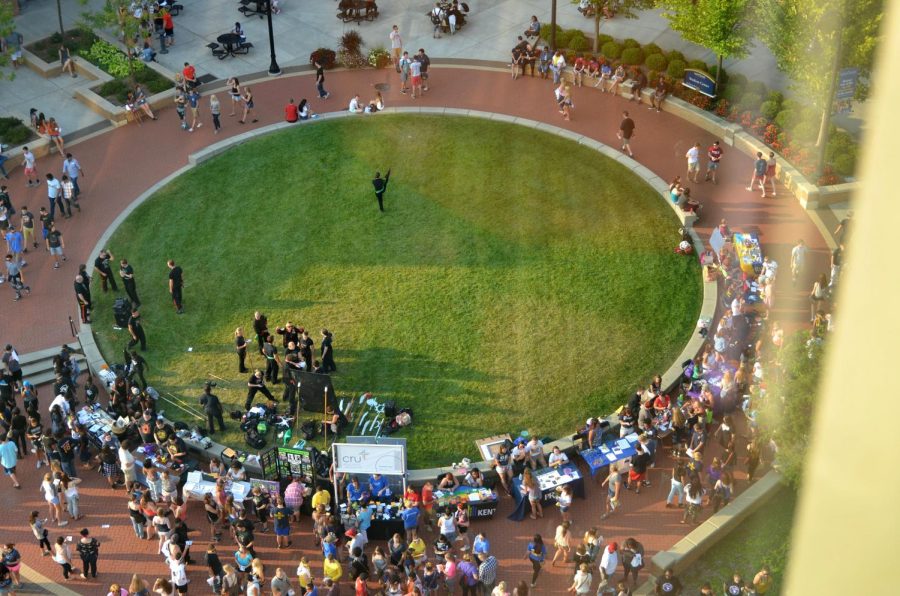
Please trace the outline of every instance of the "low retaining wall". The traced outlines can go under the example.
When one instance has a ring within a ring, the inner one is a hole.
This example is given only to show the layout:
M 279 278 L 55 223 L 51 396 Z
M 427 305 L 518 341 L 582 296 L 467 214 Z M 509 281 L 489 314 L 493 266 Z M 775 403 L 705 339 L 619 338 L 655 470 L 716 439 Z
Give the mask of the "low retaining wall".
M 691 226 L 694 218 L 685 214 L 669 200 L 667 184 L 647 168 L 618 151 L 588 137 L 545 123 L 503 114 L 453 108 L 410 107 L 406 108 L 387 108 L 383 113 L 412 113 L 476 117 L 507 122 L 537 129 L 571 139 L 623 164 L 653 188 L 689 231 L 698 255 L 702 250 L 702 242 Z M 188 157 L 188 165 L 155 184 L 126 207 L 100 237 L 87 262 L 92 262 L 107 243 L 112 234 L 133 210 L 174 179 L 200 164 L 227 150 L 250 140 L 292 127 L 312 124 L 319 121 L 348 117 L 362 118 L 367 116 L 343 111 L 323 114 L 319 118 L 295 124 L 283 122 L 248 131 L 206 147 Z M 693 334 L 671 366 L 663 375 L 663 386 L 670 387 L 677 383 L 682 373 L 681 362 L 697 356 L 705 340 L 698 333 Z M 79 336 L 91 371 L 97 371 L 107 364 L 97 345 L 89 324 L 81 324 Z M 703 297 L 700 318 L 713 318 L 717 303 L 718 288 L 716 282 L 703 282 Z M 418 485 L 448 472 L 458 472 L 451 466 L 408 471 L 408 483 Z M 569 435 L 545 445 L 548 452 L 557 446 L 571 456 L 581 447 Z M 189 447 L 208 458 L 220 456 L 225 447 L 217 443 L 207 450 L 197 443 L 187 441 Z M 474 463 L 489 476 L 493 474 L 490 461 Z M 256 464 L 245 464 L 251 474 L 261 475 L 262 471 Z M 606 418 L 614 430 L 618 425 L 618 416 L 613 414 Z
M 771 470 L 726 506 L 716 513 L 669 549 L 658 553 L 652 558 L 648 568 L 652 576 L 635 591 L 635 595 L 644 595 L 655 594 L 655 578 L 661 576 L 666 569 L 672 569 L 677 577 L 687 569 L 717 543 L 724 538 L 749 516 L 761 508 L 785 488 L 777 471 Z

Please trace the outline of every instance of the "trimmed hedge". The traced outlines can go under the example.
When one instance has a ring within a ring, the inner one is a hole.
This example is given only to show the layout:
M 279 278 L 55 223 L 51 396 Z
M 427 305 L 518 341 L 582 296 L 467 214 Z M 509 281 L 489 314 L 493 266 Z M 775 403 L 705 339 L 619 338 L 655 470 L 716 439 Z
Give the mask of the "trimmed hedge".
M 801 115 L 799 111 L 791 109 L 784 109 L 776 115 L 774 121 L 777 126 L 783 130 L 790 131 L 801 121 Z
M 0 120 L 0 139 L 6 144 L 13 146 L 21 145 L 31 140 L 34 136 L 30 128 L 24 124 L 21 120 L 13 117 L 2 117 Z
M 643 50 L 638 47 L 630 47 L 623 50 L 621 56 L 622 61 L 627 65 L 633 65 L 631 66 L 641 65 L 644 61 L 644 57 Z
M 745 92 L 740 101 L 739 108 L 742 111 L 750 111 L 756 113 L 759 111 L 762 100 L 762 95 L 752 92 Z
M 642 46 L 642 48 L 646 55 L 658 54 L 662 54 L 663 50 L 657 45 L 653 43 L 649 43 L 651 44 L 646 44 Z
M 598 39 L 598 47 L 602 47 L 606 43 L 615 41 L 613 37 L 609 35 L 605 34 L 600 34 L 597 39 Z
M 686 58 L 682 53 L 678 51 L 673 50 L 667 53 L 667 59 L 671 62 L 675 60 L 679 60 L 686 63 Z
M 708 73 L 708 68 L 705 62 L 701 60 L 692 60 L 687 63 L 689 68 L 703 71 Z
M 568 48 L 577 51 L 584 51 L 590 49 L 590 43 L 583 35 L 574 36 L 569 39 Z
M 641 48 L 641 44 L 636 40 L 632 38 L 628 38 L 622 41 L 622 45 L 624 49 L 631 48 Z
M 669 77 L 673 79 L 679 79 L 683 78 L 686 65 L 684 61 L 679 59 L 675 59 L 670 61 L 668 66 L 666 72 Z
M 665 70 L 668 64 L 667 58 L 662 53 L 657 53 L 646 56 L 645 64 L 649 70 L 661 71 Z
M 771 100 L 765 100 L 760 106 L 759 112 L 761 116 L 771 121 L 775 118 L 780 110 L 780 104 Z
M 622 51 L 622 47 L 618 43 L 614 42 L 606 42 L 601 48 L 601 53 L 606 57 L 612 59 L 618 59 L 621 55 Z

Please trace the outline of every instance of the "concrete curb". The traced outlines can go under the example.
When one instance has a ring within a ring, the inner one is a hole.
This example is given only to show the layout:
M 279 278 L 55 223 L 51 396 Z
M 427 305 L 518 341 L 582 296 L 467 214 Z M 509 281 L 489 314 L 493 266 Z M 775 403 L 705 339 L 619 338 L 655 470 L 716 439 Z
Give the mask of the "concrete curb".
M 383 110 L 387 114 L 418 114 L 464 116 L 496 120 L 538 129 L 577 142 L 619 162 L 645 181 L 672 210 L 681 223 L 690 232 L 697 254 L 702 250 L 702 242 L 692 227 L 693 218 L 688 217 L 668 199 L 668 188 L 664 181 L 644 166 L 611 147 L 579 134 L 545 123 L 504 114 L 454 108 L 427 107 L 394 107 Z M 293 127 L 346 117 L 366 117 L 366 115 L 353 115 L 346 111 L 322 113 L 318 118 L 295 123 L 282 122 L 251 130 L 208 146 L 188 156 L 188 164 L 153 185 L 128 205 L 102 234 L 90 255 L 88 262 L 93 262 L 114 232 L 134 210 L 171 181 L 206 161 L 245 142 Z M 668 388 L 676 384 L 682 373 L 681 363 L 697 356 L 705 340 L 694 332 L 684 348 L 663 376 L 663 385 Z M 94 372 L 107 364 L 97 345 L 89 324 L 81 324 L 79 336 L 89 365 Z M 703 298 L 700 317 L 711 319 L 715 313 L 718 289 L 716 282 L 703 282 Z M 437 478 L 441 474 L 455 471 L 450 467 L 409 470 L 408 479 L 410 483 L 419 483 Z M 579 445 L 568 436 L 549 443 L 546 447 L 548 451 L 557 446 L 573 455 Z M 225 447 L 214 442 L 209 455 L 218 456 Z M 491 462 L 484 461 L 474 464 L 491 475 Z M 613 429 L 618 425 L 618 417 L 614 414 L 606 418 Z M 248 468 L 251 473 L 262 473 L 252 463 Z M 192 448 L 203 452 L 201 445 L 189 443 Z

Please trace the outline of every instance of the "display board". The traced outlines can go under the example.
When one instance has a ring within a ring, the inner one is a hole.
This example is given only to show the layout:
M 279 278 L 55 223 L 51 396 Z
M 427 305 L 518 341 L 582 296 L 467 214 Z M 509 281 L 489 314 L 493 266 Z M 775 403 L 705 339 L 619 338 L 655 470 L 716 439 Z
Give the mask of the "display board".
M 314 464 L 311 452 L 305 449 L 298 449 L 292 448 L 280 447 L 274 450 L 277 452 L 277 466 L 278 474 L 281 479 L 286 480 L 294 476 L 304 476 L 313 480 L 315 473 L 314 468 Z
M 257 479 L 250 479 L 249 481 L 251 488 L 260 487 L 263 491 L 268 492 L 272 505 L 274 506 L 280 494 L 280 484 L 276 481 Z
M 406 472 L 406 445 L 333 443 L 334 459 L 337 472 L 352 474 L 362 474 L 366 475 L 377 473 L 384 475 L 396 475 L 403 476 Z
M 277 448 L 272 448 L 264 452 L 259 455 L 260 465 L 263 471 L 263 475 L 266 480 L 278 480 L 279 478 L 280 471 L 278 463 Z

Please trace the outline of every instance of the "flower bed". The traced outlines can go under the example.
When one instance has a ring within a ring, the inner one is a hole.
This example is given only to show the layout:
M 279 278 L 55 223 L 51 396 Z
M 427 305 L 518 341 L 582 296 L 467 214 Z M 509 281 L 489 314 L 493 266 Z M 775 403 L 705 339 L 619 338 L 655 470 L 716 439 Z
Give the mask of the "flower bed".
M 59 56 L 58 51 L 63 42 L 72 54 L 79 54 L 83 51 L 89 50 L 92 45 L 98 38 L 93 32 L 85 29 L 76 28 L 71 30 L 66 31 L 65 38 L 57 32 L 47 38 L 41 39 L 25 47 L 34 54 L 44 61 L 51 64 L 59 61 Z
M 724 119 L 737 124 L 785 158 L 805 176 L 811 176 L 815 173 L 817 152 L 815 146 L 821 114 L 809 106 L 784 97 L 780 92 L 770 91 L 763 82 L 750 81 L 743 75 L 730 75 L 722 69 L 719 95 L 715 100 L 679 84 L 686 68 L 704 70 L 715 76 L 717 67 L 698 60 L 687 60 L 683 54 L 677 51 L 666 52 L 654 44 L 641 45 L 634 39 L 619 41 L 601 33 L 598 39 L 598 60 L 601 64 L 608 63 L 614 68 L 621 63 L 628 67 L 632 77 L 640 70 L 647 72 L 649 84 L 653 87 L 659 75 L 665 76 L 673 95 L 703 110 L 709 111 Z M 854 175 L 857 163 L 858 143 L 851 135 L 832 126 L 826 150 L 826 171 L 815 183 L 820 186 L 839 184 Z M 594 41 L 579 30 L 564 30 L 557 25 L 556 39 L 558 47 L 563 50 L 568 64 L 572 63 L 578 55 L 590 56 Z M 550 40 L 549 25 L 546 32 L 542 32 L 542 39 Z
M 97 38 L 88 50 L 79 53 L 82 57 L 115 78 L 92 89 L 96 93 L 111 102 L 122 105 L 126 102 L 128 92 L 132 90 L 137 83 L 143 85 L 149 95 L 164 91 L 172 87 L 172 82 L 164 76 L 152 69 L 147 67 L 144 62 L 136 58 L 130 58 L 121 50 L 112 44 Z
M 2 117 L 0 120 L 0 140 L 3 144 L 13 147 L 27 143 L 38 137 L 33 130 L 23 122 L 17 118 L 11 117 Z

